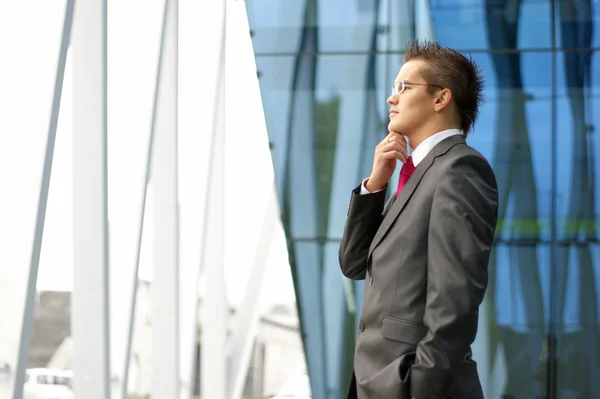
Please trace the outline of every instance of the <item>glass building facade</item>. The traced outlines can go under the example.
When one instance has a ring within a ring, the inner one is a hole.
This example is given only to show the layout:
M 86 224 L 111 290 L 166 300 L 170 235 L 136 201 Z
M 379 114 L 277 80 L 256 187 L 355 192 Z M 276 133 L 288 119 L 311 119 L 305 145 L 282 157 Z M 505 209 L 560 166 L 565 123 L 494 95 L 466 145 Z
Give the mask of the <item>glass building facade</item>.
M 600 398 L 600 344 L 599 321 L 600 249 L 597 232 L 600 164 L 598 135 L 600 65 L 595 62 L 600 42 L 596 2 L 589 0 L 344 0 L 246 0 L 290 257 L 314 399 L 343 398 L 350 375 L 356 330 L 363 294 L 363 282 L 353 282 L 341 276 L 337 254 L 352 189 L 369 175 L 375 146 L 387 133 L 387 99 L 407 42 L 419 38 L 431 39 L 469 55 L 483 68 L 486 78 L 485 103 L 468 142 L 486 156 L 495 169 L 500 191 L 500 219 L 489 271 L 490 283 L 480 314 L 479 334 L 473 348 L 486 398 Z M 390 189 L 395 191 L 397 170 Z

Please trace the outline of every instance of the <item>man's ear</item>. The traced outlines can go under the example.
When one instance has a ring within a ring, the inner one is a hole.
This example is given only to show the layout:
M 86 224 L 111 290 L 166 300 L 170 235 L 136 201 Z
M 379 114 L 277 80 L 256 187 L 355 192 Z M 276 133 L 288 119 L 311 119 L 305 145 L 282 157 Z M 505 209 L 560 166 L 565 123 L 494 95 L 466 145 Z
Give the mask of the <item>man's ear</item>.
M 452 96 L 452 94 L 448 87 L 437 92 L 435 96 L 434 106 L 434 110 L 437 112 L 441 111 L 448 106 L 451 100 Z

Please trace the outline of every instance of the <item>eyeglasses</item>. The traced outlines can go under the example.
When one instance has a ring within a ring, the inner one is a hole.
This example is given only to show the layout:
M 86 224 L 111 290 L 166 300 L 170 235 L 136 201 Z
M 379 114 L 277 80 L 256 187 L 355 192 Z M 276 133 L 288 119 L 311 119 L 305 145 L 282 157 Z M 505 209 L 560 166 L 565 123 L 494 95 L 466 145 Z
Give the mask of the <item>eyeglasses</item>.
M 405 91 L 406 87 L 406 86 L 411 85 L 424 86 L 433 87 L 437 87 L 441 89 L 445 89 L 442 86 L 433 84 L 418 83 L 414 83 L 406 81 L 400 81 L 395 83 L 392 87 L 392 93 L 393 95 L 397 95 Z

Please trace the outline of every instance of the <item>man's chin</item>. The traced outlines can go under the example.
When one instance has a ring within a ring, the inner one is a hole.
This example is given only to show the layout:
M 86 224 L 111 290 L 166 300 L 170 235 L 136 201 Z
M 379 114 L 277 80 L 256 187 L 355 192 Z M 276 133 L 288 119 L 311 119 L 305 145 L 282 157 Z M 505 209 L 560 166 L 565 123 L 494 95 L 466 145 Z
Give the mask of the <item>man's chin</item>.
M 388 131 L 390 132 L 394 131 L 395 132 L 399 132 L 403 131 L 402 125 L 401 127 L 400 124 L 394 121 L 390 121 L 388 124 Z

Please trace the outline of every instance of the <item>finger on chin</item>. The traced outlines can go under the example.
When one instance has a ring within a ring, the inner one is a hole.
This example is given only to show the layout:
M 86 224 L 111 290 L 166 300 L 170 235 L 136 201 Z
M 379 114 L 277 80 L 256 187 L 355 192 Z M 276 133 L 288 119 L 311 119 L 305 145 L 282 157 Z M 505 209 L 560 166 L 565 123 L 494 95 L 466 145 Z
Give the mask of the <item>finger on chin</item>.
M 400 139 L 398 140 L 404 142 L 406 141 L 405 136 L 400 133 L 395 131 L 391 131 L 390 134 L 391 138 L 392 137 Z

